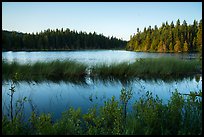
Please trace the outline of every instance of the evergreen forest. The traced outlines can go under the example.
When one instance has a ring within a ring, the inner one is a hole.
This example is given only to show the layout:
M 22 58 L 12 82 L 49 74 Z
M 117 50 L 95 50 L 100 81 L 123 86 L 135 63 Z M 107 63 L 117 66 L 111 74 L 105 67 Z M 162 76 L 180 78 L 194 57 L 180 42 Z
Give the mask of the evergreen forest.
M 138 51 L 159 52 L 197 52 L 202 51 L 202 18 L 199 22 L 195 20 L 194 21 L 192 25 L 188 25 L 186 21 L 184 20 L 181 25 L 179 18 L 174 26 L 173 20 L 170 25 L 168 22 L 164 23 L 162 23 L 162 25 L 159 29 L 156 24 L 153 29 L 150 25 L 148 28 L 144 28 L 143 32 L 141 32 L 138 27 L 137 29 L 137 33 L 132 36 L 130 36 L 130 41 L 127 43 L 126 50 L 134 51 Z
M 78 32 L 74 30 L 73 31 L 69 29 L 63 30 L 63 27 L 60 31 L 59 29 L 54 30 L 48 29 L 43 32 L 37 33 L 36 34 L 24 33 L 13 31 L 8 31 L 2 30 L 2 50 L 4 51 L 13 50 L 11 51 L 20 50 L 71 50 L 92 49 L 124 49 L 126 45 L 127 42 L 120 39 L 118 39 L 112 36 L 113 37 L 107 37 L 102 34 L 97 34 L 96 32 L 92 33 L 81 32 L 83 31 Z
M 147 29 L 146 26 L 142 32 L 137 27 L 137 33 L 130 37 L 130 41 L 125 41 L 112 36 L 113 37 L 107 37 L 102 34 L 82 32 L 82 31 L 78 32 L 74 30 L 70 30 L 68 27 L 66 30 L 60 29 L 53 30 L 49 29 L 36 34 L 24 33 L 14 31 L 10 31 L 2 30 L 2 50 L 5 51 L 12 50 L 10 51 L 21 50 L 72 50 L 95 49 L 125 49 L 131 51 L 159 52 L 202 52 L 202 18 L 199 22 L 194 20 L 192 25 L 188 25 L 185 19 L 181 25 L 179 18 L 174 26 L 173 20 L 169 25 L 167 21 L 161 25 L 162 26 L 158 28 L 156 24 L 153 29 L 150 25 Z

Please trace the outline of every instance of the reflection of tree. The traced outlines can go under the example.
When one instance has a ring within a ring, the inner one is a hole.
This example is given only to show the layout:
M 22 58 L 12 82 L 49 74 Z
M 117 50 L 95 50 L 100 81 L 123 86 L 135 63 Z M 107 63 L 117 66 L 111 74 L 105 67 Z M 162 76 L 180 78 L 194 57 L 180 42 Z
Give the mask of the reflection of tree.
M 196 75 L 195 78 L 196 82 L 199 83 L 200 79 L 200 75 Z

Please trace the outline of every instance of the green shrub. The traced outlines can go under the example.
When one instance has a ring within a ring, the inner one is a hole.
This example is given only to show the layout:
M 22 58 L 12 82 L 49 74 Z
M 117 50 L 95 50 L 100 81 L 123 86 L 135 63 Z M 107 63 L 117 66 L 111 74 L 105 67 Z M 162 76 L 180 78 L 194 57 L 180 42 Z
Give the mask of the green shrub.
M 57 121 L 56 122 L 55 124 L 54 122 L 53 129 L 55 130 L 55 134 L 60 135 L 75 135 L 82 134 L 82 129 L 81 125 L 82 123 L 81 119 L 82 115 L 81 113 L 81 109 L 79 107 L 77 110 L 73 110 L 75 109 L 71 107 L 68 111 L 62 113 L 62 117 Z
M 127 121 L 127 125 L 126 132 L 129 134 L 151 135 L 153 134 L 158 135 L 156 134 L 161 134 L 163 129 L 162 130 L 163 119 L 164 115 L 163 114 L 164 109 L 165 111 L 165 106 L 162 105 L 162 100 L 158 100 L 160 99 L 158 97 L 154 98 L 151 92 L 147 92 L 145 97 L 141 98 L 137 101 L 135 103 L 133 106 L 133 112 L 130 116 Z
M 105 104 L 98 109 L 95 107 L 89 109 L 88 113 L 84 114 L 81 114 L 81 108 L 76 109 L 72 108 L 62 113 L 62 117 L 56 121 L 52 121 L 51 114 L 42 114 L 38 116 L 33 112 L 28 122 L 24 122 L 18 117 L 14 117 L 13 121 L 4 116 L 2 118 L 2 133 L 5 135 L 11 134 L 14 135 L 18 134 L 47 135 L 51 134 L 58 135 L 79 135 L 83 134 L 94 135 L 118 135 L 125 134 L 148 135 L 202 135 L 202 91 L 196 92 L 190 92 L 190 94 L 182 94 L 177 91 L 173 92 L 171 97 L 167 104 L 163 104 L 161 99 L 158 98 L 158 96 L 154 97 L 152 93 L 148 91 L 145 96 L 143 96 L 138 100 L 136 100 L 131 113 L 128 113 L 127 117 L 123 116 L 125 115 L 123 111 L 124 104 L 128 102 L 132 95 L 131 90 L 122 89 L 121 94 L 120 101 L 123 101 L 122 105 L 116 100 L 114 96 L 103 103 Z
M 119 102 L 115 100 L 115 96 L 110 99 L 111 100 L 105 101 L 104 106 L 100 107 L 99 113 L 97 116 L 96 112 L 96 108 L 94 108 L 90 109 L 88 113 L 83 116 L 84 119 L 86 124 L 87 130 L 87 134 L 91 134 L 95 135 L 99 134 L 106 135 L 118 134 L 122 134 L 123 130 L 123 119 L 122 108 L 123 107 L 119 106 Z
M 30 118 L 30 122 L 32 126 L 33 131 L 32 131 L 33 133 L 31 134 L 44 135 L 49 135 L 54 134 L 54 132 L 51 120 L 51 115 L 49 114 L 42 114 L 39 116 L 38 116 L 34 113 L 33 112 Z

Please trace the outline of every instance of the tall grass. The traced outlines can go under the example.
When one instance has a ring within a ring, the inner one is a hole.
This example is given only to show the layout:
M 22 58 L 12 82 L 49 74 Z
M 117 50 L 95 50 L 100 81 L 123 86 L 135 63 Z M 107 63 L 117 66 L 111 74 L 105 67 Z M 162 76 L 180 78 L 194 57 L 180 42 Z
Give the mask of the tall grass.
M 190 75 L 198 72 L 199 70 L 199 61 L 197 60 L 185 60 L 173 58 L 148 58 L 146 59 L 141 59 L 133 63 L 131 67 L 135 68 L 134 74 L 137 75 L 142 75 L 161 76 L 172 76 L 170 75 L 179 76 Z
M 80 81 L 85 81 L 86 72 L 86 68 L 88 68 L 83 64 L 77 62 L 71 61 L 60 61 L 56 60 L 58 61 L 46 62 L 37 62 L 31 65 L 32 64 L 20 64 L 16 62 L 9 63 L 4 61 L 2 61 L 2 78 L 6 80 L 9 79 L 11 79 L 14 74 L 17 73 L 19 77 L 18 76 L 18 80 L 25 80 L 29 81 L 33 80 L 37 81 L 44 80 L 49 80 L 56 81 L 61 80 Z
M 101 64 L 94 66 L 91 73 L 93 78 L 112 79 L 110 78 L 123 79 L 121 80 L 128 79 L 132 79 L 136 77 L 143 78 L 157 78 L 168 79 L 172 78 L 190 76 L 195 74 L 200 73 L 201 67 L 202 67 L 199 61 L 200 60 L 184 60 L 173 58 L 148 58 L 144 59 L 140 59 L 131 64 L 129 63 L 124 63 L 107 65 Z
M 90 68 L 85 64 L 69 60 L 67 61 L 63 61 L 41 62 L 37 62 L 33 64 L 20 64 L 16 62 L 9 63 L 2 60 L 2 76 L 3 80 L 6 79 L 11 79 L 12 75 L 16 74 L 17 72 L 19 76 L 19 80 L 44 80 L 46 79 L 54 81 L 62 80 L 79 81 L 85 81 L 85 76 L 90 76 L 94 80 L 98 79 L 101 80 L 115 80 L 126 81 L 131 80 L 135 78 L 154 78 L 169 79 L 171 78 L 191 76 L 198 73 L 201 73 L 202 63 L 198 60 L 184 60 L 173 58 L 149 58 L 145 59 L 141 59 L 137 60 L 133 63 L 129 63 L 125 62 L 117 64 L 115 63 L 109 65 L 105 64 L 99 64 L 95 65 Z M 90 70 L 90 74 L 86 73 L 89 68 Z

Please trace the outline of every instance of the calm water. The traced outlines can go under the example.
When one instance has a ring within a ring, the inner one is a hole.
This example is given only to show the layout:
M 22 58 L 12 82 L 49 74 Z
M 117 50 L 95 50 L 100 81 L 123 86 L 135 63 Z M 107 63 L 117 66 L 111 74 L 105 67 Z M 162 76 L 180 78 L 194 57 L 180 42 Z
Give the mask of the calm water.
M 136 59 L 141 58 L 149 58 L 168 57 L 187 58 L 194 58 L 198 56 L 198 54 L 194 54 L 178 53 L 180 54 L 172 53 L 154 53 L 140 52 L 136 52 L 120 50 L 85 50 L 83 51 L 52 51 L 46 52 L 48 51 L 42 52 L 2 52 L 2 58 L 8 60 L 9 62 L 15 60 L 21 63 L 33 63 L 37 61 L 43 61 L 43 62 L 55 60 L 67 60 L 69 59 L 84 63 L 90 64 L 103 63 L 117 63 L 126 61 L 128 62 L 132 62 Z
M 83 113 L 86 113 L 90 107 L 96 105 L 99 107 L 108 99 L 109 99 L 114 95 L 119 101 L 120 91 L 123 88 L 121 87 L 132 88 L 133 96 L 128 105 L 128 111 L 131 111 L 131 107 L 134 102 L 141 96 L 145 95 L 146 91 L 151 91 L 155 97 L 157 94 L 163 101 L 163 103 L 167 103 L 171 96 L 171 93 L 178 89 L 180 93 L 188 93 L 191 91 L 198 91 L 202 89 L 202 77 L 200 77 L 199 80 L 187 78 L 180 81 L 166 82 L 160 80 L 156 81 L 152 81 L 136 80 L 131 83 L 127 85 L 124 85 L 119 82 L 108 83 L 98 82 L 94 83 L 90 80 L 87 80 L 88 85 L 76 85 L 68 83 L 62 82 L 57 83 L 47 82 L 38 83 L 32 82 L 33 83 L 22 82 L 16 85 L 16 91 L 14 95 L 14 100 L 21 98 L 26 97 L 32 100 L 32 103 L 26 102 L 25 105 L 25 115 L 26 120 L 30 114 L 32 110 L 31 104 L 35 106 L 38 113 L 43 113 L 41 112 L 47 113 L 49 112 L 53 114 L 54 119 L 59 118 L 62 112 L 68 109 L 68 107 L 72 106 L 75 108 L 81 107 Z M 5 82 L 2 86 L 2 109 L 4 114 L 7 114 L 6 107 L 10 100 L 8 95 L 11 82 Z
M 188 93 L 191 91 L 198 91 L 202 89 L 202 75 L 199 79 L 191 78 L 186 78 L 182 80 L 176 80 L 172 82 L 166 82 L 161 80 L 153 81 L 135 80 L 130 83 L 125 85 L 119 82 L 111 82 L 105 83 L 101 81 L 93 82 L 91 79 L 87 78 L 86 81 L 87 84 L 78 85 L 70 83 L 61 82 L 57 83 L 49 82 L 45 81 L 40 83 L 30 82 L 32 83 L 22 82 L 15 86 L 14 102 L 20 98 L 26 97 L 32 101 L 30 102 L 26 102 L 24 111 L 25 113 L 25 119 L 27 119 L 30 114 L 32 110 L 31 104 L 38 113 L 46 113 L 51 112 L 55 120 L 60 117 L 62 112 L 66 110 L 71 106 L 75 108 L 81 107 L 83 113 L 86 113 L 90 107 L 96 106 L 99 107 L 108 99 L 114 96 L 119 100 L 120 92 L 123 87 L 132 88 L 133 92 L 133 97 L 128 104 L 128 111 L 131 111 L 131 107 L 135 101 L 142 96 L 146 94 L 146 91 L 151 91 L 155 97 L 157 94 L 163 101 L 163 103 L 167 103 L 171 96 L 171 92 L 172 94 L 177 88 L 180 93 Z M 195 54 L 182 54 L 160 53 L 153 53 L 135 52 L 116 50 L 92 50 L 90 51 L 69 51 L 61 52 L 63 51 L 55 52 L 2 52 L 2 58 L 11 61 L 15 60 L 21 63 L 33 63 L 37 61 L 50 61 L 58 59 L 59 60 L 65 60 L 69 59 L 78 61 L 84 63 L 90 64 L 103 63 L 117 63 L 126 61 L 131 62 L 138 58 L 151 58 L 164 57 L 171 56 L 179 58 L 193 58 L 199 55 Z M 11 82 L 7 81 L 2 83 L 2 109 L 4 114 L 8 114 L 6 107 L 8 106 L 10 99 L 8 94 L 10 91 Z

